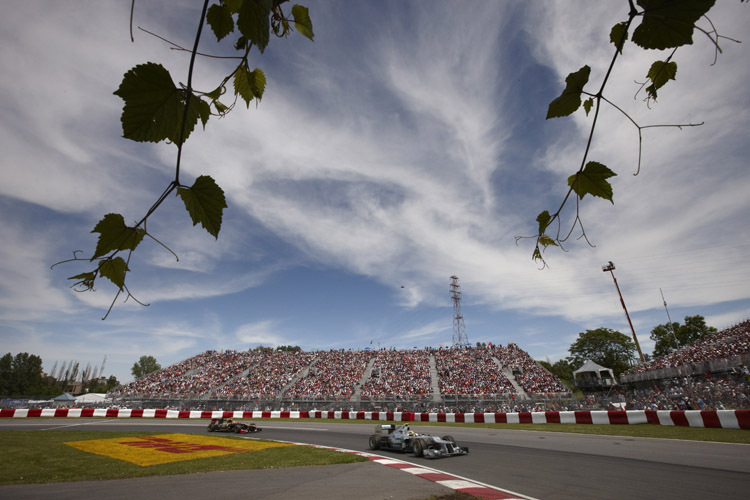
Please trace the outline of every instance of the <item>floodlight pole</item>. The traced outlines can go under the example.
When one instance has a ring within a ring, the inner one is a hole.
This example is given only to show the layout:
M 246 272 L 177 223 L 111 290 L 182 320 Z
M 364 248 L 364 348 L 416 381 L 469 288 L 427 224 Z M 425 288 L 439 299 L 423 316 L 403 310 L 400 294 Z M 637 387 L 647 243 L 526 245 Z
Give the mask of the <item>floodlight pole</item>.
M 673 335 L 673 337 L 676 343 L 676 348 L 679 348 L 680 346 L 679 342 L 676 336 L 671 319 L 667 306 L 666 299 L 665 301 L 664 295 L 661 288 L 660 287 L 660 291 L 665 309 L 667 314 L 670 328 Z
M 640 359 L 642 364 L 645 364 L 645 359 L 640 347 L 632 322 L 630 318 L 623 298 L 616 279 L 613 272 L 615 266 L 611 260 L 606 265 L 602 266 L 602 271 L 605 272 L 609 271 L 611 274 L 620 298 L 621 303 L 625 312 L 632 334 L 633 338 L 639 354 Z

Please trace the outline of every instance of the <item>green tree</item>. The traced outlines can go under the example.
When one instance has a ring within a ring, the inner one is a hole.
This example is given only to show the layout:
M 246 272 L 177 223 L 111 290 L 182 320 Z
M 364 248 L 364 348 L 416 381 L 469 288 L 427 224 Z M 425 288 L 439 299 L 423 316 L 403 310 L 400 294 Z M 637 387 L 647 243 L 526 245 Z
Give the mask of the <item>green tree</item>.
M 569 360 L 565 359 L 561 359 L 552 364 L 546 361 L 539 361 L 539 363 L 551 373 L 556 376 L 568 386 L 573 388 L 573 372 L 574 370 Z
M 571 355 L 567 360 L 570 365 L 576 369 L 583 365 L 586 360 L 591 360 L 605 367 L 612 369 L 616 376 L 631 367 L 635 357 L 636 347 L 634 342 L 626 334 L 604 327 L 579 333 L 578 339 L 570 346 L 569 351 Z
M 12 369 L 13 357 L 11 353 L 8 353 L 0 358 L 0 395 L 9 396 L 11 393 Z
M 144 356 L 146 355 L 140 357 L 139 361 L 135 363 L 131 369 L 133 375 L 137 380 L 149 374 L 157 371 L 161 369 L 161 366 L 153 356 Z
M 699 315 L 685 317 L 685 322 L 682 326 L 677 322 L 661 324 L 656 326 L 651 332 L 650 338 L 655 341 L 655 346 L 653 352 L 653 357 L 661 357 L 671 352 L 679 347 L 689 345 L 716 333 L 717 329 L 713 327 L 706 325 L 704 316 Z

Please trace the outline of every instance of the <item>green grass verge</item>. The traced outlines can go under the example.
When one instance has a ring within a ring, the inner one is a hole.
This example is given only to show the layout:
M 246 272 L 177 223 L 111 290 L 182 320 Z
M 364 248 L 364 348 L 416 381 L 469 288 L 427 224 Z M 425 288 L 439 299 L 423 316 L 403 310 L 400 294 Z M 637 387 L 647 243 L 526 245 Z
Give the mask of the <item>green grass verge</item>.
M 423 422 L 405 422 L 345 419 L 340 420 L 328 419 L 289 419 L 272 418 L 268 419 L 253 419 L 254 422 L 282 422 L 309 423 L 322 422 L 366 425 L 391 424 L 402 424 L 407 423 L 412 426 L 467 427 L 516 431 L 554 432 L 631 437 L 717 442 L 746 444 L 750 444 L 750 434 L 749 430 L 735 429 L 705 428 L 655 425 L 651 424 L 625 425 L 566 424 L 513 424 L 467 423 Z
M 66 442 L 121 437 L 163 434 L 163 432 L 130 432 L 51 430 L 47 431 L 10 431 L 0 431 L 0 485 L 131 478 L 136 477 L 185 474 L 200 472 L 279 468 L 288 467 L 341 464 L 367 461 L 367 458 L 352 454 L 304 446 L 288 446 L 243 453 L 234 453 L 222 456 L 190 460 L 150 466 L 140 466 L 124 461 L 82 451 L 64 444 Z M 241 439 L 227 435 L 226 439 Z

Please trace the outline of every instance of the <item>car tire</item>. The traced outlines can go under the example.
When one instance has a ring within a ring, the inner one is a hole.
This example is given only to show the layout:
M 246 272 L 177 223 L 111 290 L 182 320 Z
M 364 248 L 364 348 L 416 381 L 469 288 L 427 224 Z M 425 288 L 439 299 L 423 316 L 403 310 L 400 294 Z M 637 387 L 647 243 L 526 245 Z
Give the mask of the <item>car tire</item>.
M 378 450 L 380 447 L 379 438 L 374 435 L 371 435 L 369 439 L 369 445 L 370 449 L 374 450 Z
M 238 434 L 241 432 L 241 427 L 239 425 L 235 425 L 234 427 L 234 431 L 237 435 Z
M 456 442 L 455 438 L 449 435 L 447 435 L 442 437 L 443 440 L 448 441 L 455 445 L 456 443 Z
M 412 450 L 415 456 L 418 457 L 422 457 L 423 455 L 423 445 L 421 441 L 421 440 L 418 439 L 413 442 L 412 446 Z
M 208 432 L 213 432 L 214 430 L 214 424 L 210 422 L 207 428 Z

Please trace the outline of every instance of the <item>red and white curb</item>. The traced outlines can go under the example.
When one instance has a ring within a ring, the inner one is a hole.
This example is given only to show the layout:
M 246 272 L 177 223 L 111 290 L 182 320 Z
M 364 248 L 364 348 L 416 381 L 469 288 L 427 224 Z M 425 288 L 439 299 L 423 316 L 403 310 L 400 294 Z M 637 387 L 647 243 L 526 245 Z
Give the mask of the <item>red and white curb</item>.
M 278 441 L 292 444 L 332 450 L 359 455 L 368 458 L 373 462 L 415 475 L 423 479 L 431 481 L 451 489 L 471 495 L 477 498 L 491 500 L 535 500 L 534 498 L 480 482 L 432 468 L 393 458 L 366 452 L 335 447 L 287 441 Z M 245 439 L 261 439 L 255 438 L 245 437 Z
M 514 424 L 543 424 L 548 423 L 590 425 L 634 425 L 643 424 L 714 428 L 750 429 L 750 410 L 640 410 L 594 411 L 588 410 L 572 411 L 523 412 L 501 413 L 425 413 L 403 412 L 327 411 L 227 411 L 147 409 L 92 409 L 45 408 L 41 409 L 0 409 L 0 418 L 28 418 L 45 417 L 68 418 L 145 418 L 168 419 L 209 419 L 213 418 L 264 419 L 286 418 L 295 419 L 362 420 L 442 423 L 491 423 Z

